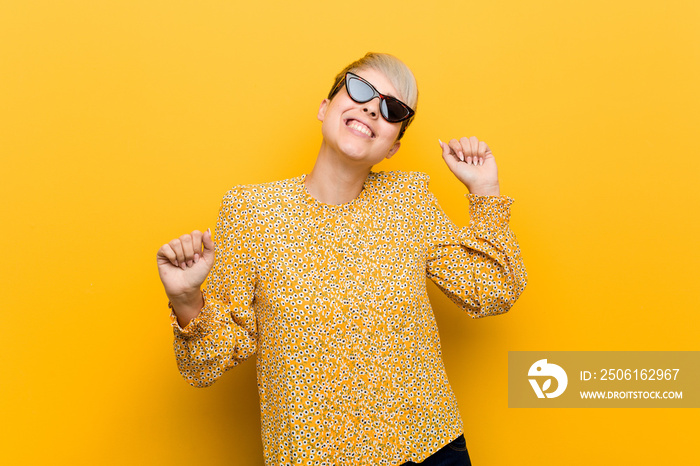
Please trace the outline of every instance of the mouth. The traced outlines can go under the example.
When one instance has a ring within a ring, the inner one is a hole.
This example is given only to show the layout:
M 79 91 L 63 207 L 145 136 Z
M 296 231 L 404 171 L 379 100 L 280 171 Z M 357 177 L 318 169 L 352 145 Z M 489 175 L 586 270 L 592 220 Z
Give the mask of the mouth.
M 349 119 L 345 121 L 346 126 L 361 133 L 366 135 L 371 138 L 374 138 L 375 136 L 372 130 L 365 124 L 358 120 L 354 119 Z

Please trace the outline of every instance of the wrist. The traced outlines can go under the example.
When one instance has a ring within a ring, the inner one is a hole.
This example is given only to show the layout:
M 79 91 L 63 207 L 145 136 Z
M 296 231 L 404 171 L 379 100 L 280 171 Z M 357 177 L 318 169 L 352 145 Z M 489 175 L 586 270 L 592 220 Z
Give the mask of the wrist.
M 201 308 L 203 305 L 203 298 L 202 293 L 200 288 L 195 289 L 175 295 L 168 295 L 168 299 L 169 299 L 173 307 L 177 309 L 184 309 Z
M 468 191 L 469 189 L 470 194 L 484 196 L 500 196 L 500 187 L 498 183 L 493 184 L 472 186 L 467 186 Z
M 169 295 L 171 309 L 174 313 L 181 328 L 185 328 L 191 320 L 198 316 L 204 305 L 204 300 L 200 289 L 198 289 L 192 293 L 182 294 L 171 298 Z

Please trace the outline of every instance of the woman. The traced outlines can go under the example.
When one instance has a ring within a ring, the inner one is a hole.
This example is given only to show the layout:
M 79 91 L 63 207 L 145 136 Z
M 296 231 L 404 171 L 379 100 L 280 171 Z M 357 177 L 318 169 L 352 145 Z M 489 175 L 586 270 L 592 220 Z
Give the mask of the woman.
M 182 375 L 194 386 L 208 386 L 230 368 L 256 353 L 265 460 L 266 465 L 307 464 L 339 465 L 470 464 L 457 404 L 443 368 L 437 327 L 426 290 L 426 276 L 432 279 L 451 299 L 474 318 L 507 312 L 525 287 L 526 276 L 515 237 L 508 227 L 510 198 L 500 196 L 495 158 L 486 144 L 474 137 L 440 143 L 444 162 L 469 191 L 471 226 L 456 230 L 428 189 L 428 175 L 412 172 L 372 172 L 373 165 L 397 153 L 402 135 L 413 117 L 418 93 L 412 73 L 401 61 L 387 54 L 368 54 L 342 71 L 318 111 L 323 138 L 315 165 L 308 175 L 271 183 L 233 187 L 223 198 L 215 233 L 194 231 L 162 246 L 158 252 L 159 273 L 170 301 L 176 358 Z M 207 287 L 199 290 L 208 275 Z

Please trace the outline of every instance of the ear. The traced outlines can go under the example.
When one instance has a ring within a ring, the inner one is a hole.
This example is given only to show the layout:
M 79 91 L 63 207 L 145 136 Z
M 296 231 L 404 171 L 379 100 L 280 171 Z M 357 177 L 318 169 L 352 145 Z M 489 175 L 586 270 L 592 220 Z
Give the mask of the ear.
M 401 144 L 400 145 L 400 141 L 396 141 L 390 150 L 389 153 L 386 158 L 388 159 L 392 157 L 399 149 Z
M 321 102 L 317 116 L 317 119 L 322 122 L 324 121 L 326 111 L 328 106 L 330 102 L 330 100 L 326 98 Z

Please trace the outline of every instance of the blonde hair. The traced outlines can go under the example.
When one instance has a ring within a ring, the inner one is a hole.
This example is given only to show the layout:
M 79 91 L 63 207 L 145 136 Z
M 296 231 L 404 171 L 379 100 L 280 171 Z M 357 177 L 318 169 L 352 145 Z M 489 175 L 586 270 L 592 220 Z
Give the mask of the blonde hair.
M 416 112 L 418 96 L 418 90 L 415 78 L 410 69 L 400 60 L 392 55 L 383 53 L 374 53 L 370 52 L 363 57 L 344 68 L 336 77 L 331 90 L 328 95 L 328 99 L 332 99 L 337 94 L 344 84 L 344 80 L 346 72 L 355 72 L 364 69 L 371 69 L 376 70 L 385 75 L 399 94 L 399 98 Z M 410 124 L 415 116 L 415 113 L 412 117 L 402 122 L 401 130 L 397 139 L 401 139 L 406 129 Z

